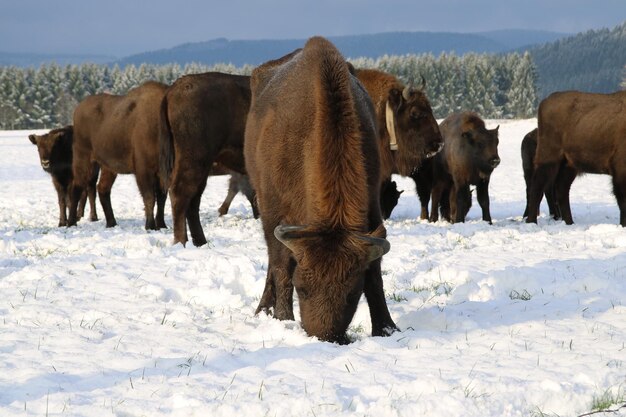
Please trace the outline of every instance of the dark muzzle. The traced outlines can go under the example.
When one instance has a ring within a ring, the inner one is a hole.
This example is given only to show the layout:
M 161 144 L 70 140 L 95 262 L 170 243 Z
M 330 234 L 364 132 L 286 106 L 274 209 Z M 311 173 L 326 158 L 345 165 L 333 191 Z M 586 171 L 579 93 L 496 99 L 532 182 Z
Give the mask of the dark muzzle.
M 494 169 L 499 165 L 501 161 L 499 157 L 495 157 L 490 160 L 489 161 L 490 166 Z

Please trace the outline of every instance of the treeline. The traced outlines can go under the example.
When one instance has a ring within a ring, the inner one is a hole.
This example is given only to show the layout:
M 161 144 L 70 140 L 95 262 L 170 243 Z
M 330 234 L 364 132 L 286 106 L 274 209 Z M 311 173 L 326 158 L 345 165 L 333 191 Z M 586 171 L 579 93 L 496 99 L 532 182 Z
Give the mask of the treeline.
M 537 77 L 533 61 L 528 53 L 503 55 L 469 54 L 462 56 L 444 53 L 437 57 L 430 54 L 423 55 L 385 56 L 377 59 L 361 58 L 350 60 L 358 68 L 375 68 L 394 74 L 406 82 L 420 84 L 422 75 L 427 83 L 427 93 L 436 117 L 442 118 L 453 112 L 463 110 L 475 110 L 485 118 L 522 118 L 534 116 L 537 104 Z M 177 64 L 161 65 L 130 65 L 123 68 L 92 64 L 59 66 L 52 64 L 35 68 L 0 67 L 0 129 L 10 130 L 19 129 L 53 128 L 71 123 L 75 105 L 89 95 L 101 93 L 124 94 L 130 89 L 150 80 L 171 84 L 182 75 L 212 71 L 241 74 L 251 74 L 252 66 L 237 67 L 226 64 L 212 65 L 190 64 L 183 67 Z
M 538 83 L 540 99 L 555 91 L 570 90 L 577 90 L 589 92 L 608 93 L 618 90 L 623 77 L 623 69 L 626 62 L 626 21 L 612 29 L 591 30 L 538 47 L 529 50 L 536 64 L 540 78 Z

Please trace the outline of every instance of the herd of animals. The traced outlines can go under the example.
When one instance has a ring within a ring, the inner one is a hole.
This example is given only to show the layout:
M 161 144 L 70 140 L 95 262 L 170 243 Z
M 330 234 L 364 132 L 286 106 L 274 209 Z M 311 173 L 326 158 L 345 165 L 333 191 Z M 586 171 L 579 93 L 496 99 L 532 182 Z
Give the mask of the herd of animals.
M 381 274 L 381 257 L 391 249 L 383 223 L 401 196 L 390 176 L 397 174 L 413 178 L 421 204 L 421 218 L 436 222 L 440 215 L 449 222 L 463 222 L 471 204 L 470 184 L 474 185 L 484 221 L 491 222 L 488 188 L 491 173 L 498 165 L 498 128 L 488 130 L 479 115 L 470 111 L 450 115 L 438 126 L 424 90 L 425 79 L 420 87 L 405 85 L 392 75 L 376 70 L 354 68 L 327 39 L 313 36 L 302 49 L 258 66 L 250 76 L 209 73 L 183 76 L 170 86 L 150 81 L 122 96 L 100 94 L 88 97 L 76 106 L 72 125 L 28 137 L 37 147 L 43 169 L 52 175 L 59 202 L 59 226 L 74 226 L 83 215 L 89 200 L 91 221 L 97 220 L 95 200 L 97 190 L 108 228 L 116 225 L 110 194 L 117 174 L 134 174 L 145 207 L 145 229 L 165 229 L 164 208 L 168 192 L 171 200 L 174 242 L 187 243 L 187 226 L 194 246 L 207 243 L 200 221 L 199 206 L 209 175 L 231 174 L 228 195 L 219 212 L 225 214 L 234 195 L 242 191 L 252 204 L 255 217 L 261 218 L 269 259 L 265 287 L 256 312 L 266 312 L 281 320 L 293 320 L 293 291 L 298 295 L 302 326 L 309 335 L 337 343 L 349 343 L 346 331 L 363 293 L 369 306 L 373 335 L 384 336 L 398 330 L 386 305 Z M 536 222 L 541 200 L 545 192 L 552 216 L 572 224 L 568 190 L 578 173 L 612 174 L 614 193 L 620 209 L 620 224 L 626 227 L 626 91 L 609 94 L 557 92 L 540 102 L 537 127 L 522 141 L 522 158 L 527 190 L 526 222 Z

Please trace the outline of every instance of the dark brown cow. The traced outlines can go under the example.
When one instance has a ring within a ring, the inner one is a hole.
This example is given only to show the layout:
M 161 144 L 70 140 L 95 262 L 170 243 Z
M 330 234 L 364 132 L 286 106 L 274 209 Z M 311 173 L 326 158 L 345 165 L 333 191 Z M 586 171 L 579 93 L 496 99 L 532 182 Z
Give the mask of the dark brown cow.
M 476 185 L 477 199 L 481 207 L 483 220 L 491 223 L 488 188 L 491 173 L 500 163 L 497 148 L 499 140 L 498 135 L 499 126 L 491 130 L 486 129 L 484 122 L 475 112 L 461 112 L 449 116 L 439 125 L 445 144 L 442 152 L 432 160 L 433 178 L 430 221 L 437 222 L 440 206 L 444 218 L 449 221 L 458 222 L 463 222 L 471 206 L 470 184 Z M 448 196 L 447 202 L 441 198 Z
M 613 189 L 620 211 L 620 225 L 626 227 L 626 91 L 621 91 L 610 94 L 597 94 L 574 91 L 553 93 L 541 102 L 538 111 L 538 129 L 534 171 L 528 205 L 529 210 L 526 222 L 536 223 L 542 195 L 547 187 L 555 181 L 557 201 L 563 219 L 568 225 L 573 223 L 569 199 L 569 191 L 571 184 L 578 173 L 611 174 L 613 181 Z
M 202 194 L 206 186 L 207 178 L 215 161 L 236 172 L 245 173 L 243 157 L 243 147 L 245 123 L 250 103 L 250 77 L 211 72 L 202 74 L 188 75 L 180 78 L 169 88 L 163 100 L 161 111 L 161 176 L 164 182 L 169 182 L 169 188 L 174 226 L 174 243 L 187 244 L 187 222 L 194 246 L 204 245 L 207 241 L 200 222 L 199 209 Z
M 424 161 L 433 156 L 442 149 L 443 140 L 429 102 L 425 93 L 425 82 L 422 78 L 422 85 L 417 89 L 410 86 L 406 86 L 394 76 L 377 70 L 369 69 L 360 69 L 355 72 L 371 96 L 375 106 L 378 125 L 379 146 L 381 158 L 381 186 L 389 181 L 393 173 L 408 176 L 414 175 Z
M 252 103 L 246 127 L 245 151 L 246 167 L 257 195 L 269 257 L 266 285 L 257 312 L 273 310 L 275 318 L 293 320 L 293 287 L 298 294 L 302 324 L 307 333 L 323 340 L 344 343 L 348 342 L 345 332 L 355 312 L 361 294 L 365 293 L 370 310 L 373 335 L 387 335 L 397 329 L 386 306 L 380 267 L 381 257 L 389 248 L 379 206 L 379 165 L 375 113 L 368 95 L 356 78 L 351 75 L 344 59 L 331 42 L 315 36 L 307 42 L 304 48 L 254 69 L 252 76 Z
M 537 128 L 536 128 L 526 134 L 521 143 L 521 154 L 524 177 L 526 188 L 526 205 L 523 217 L 528 216 L 528 204 L 534 168 L 534 161 L 537 145 Z M 550 185 L 545 191 L 545 195 L 549 208 L 549 213 L 555 220 L 561 218 L 560 211 L 557 205 L 556 206 L 554 185 Z
M 39 135 L 33 134 L 29 135 L 29 140 L 37 147 L 41 165 L 44 171 L 50 174 L 57 194 L 59 209 L 59 227 L 63 226 L 67 226 L 67 207 L 69 206 L 71 189 L 73 177 L 72 172 L 72 157 L 73 127 L 70 125 L 62 128 L 54 129 L 43 135 Z M 99 170 L 96 165 L 93 170 L 94 175 L 90 181 L 86 191 L 81 195 L 78 211 L 78 217 L 83 218 L 87 196 L 89 197 L 90 209 L 90 221 L 98 221 L 95 201 L 96 197 L 95 192 L 95 187 Z
M 75 185 L 68 221 L 68 226 L 76 225 L 76 210 L 78 198 L 93 174 L 92 161 L 96 161 L 101 166 L 101 175 L 98 184 L 98 193 L 105 215 L 107 228 L 117 225 L 112 209 L 110 197 L 111 189 L 118 174 L 135 174 L 137 184 L 144 203 L 146 229 L 157 229 L 166 227 L 164 220 L 164 208 L 166 193 L 159 181 L 159 151 L 158 142 L 159 108 L 167 86 L 156 82 L 148 82 L 131 90 L 124 96 L 100 94 L 87 97 L 75 108 L 74 119 L 73 169 Z M 156 220 L 154 214 L 155 201 L 157 205 Z

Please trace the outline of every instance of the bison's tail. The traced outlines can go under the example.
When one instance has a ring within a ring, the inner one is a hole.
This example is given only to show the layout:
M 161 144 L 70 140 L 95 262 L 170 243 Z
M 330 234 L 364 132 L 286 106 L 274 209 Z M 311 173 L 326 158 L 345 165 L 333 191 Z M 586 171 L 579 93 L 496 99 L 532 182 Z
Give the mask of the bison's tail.
M 172 133 L 168 115 L 168 104 L 167 95 L 166 93 L 162 100 L 160 111 L 159 140 L 159 175 L 162 189 L 165 193 L 169 187 L 171 174 L 172 174 L 174 164 L 175 152 Z
M 332 219 L 332 223 L 351 229 L 364 227 L 360 222 L 365 216 L 368 205 L 367 178 L 362 142 L 362 123 L 373 123 L 369 120 L 361 120 L 363 106 L 361 94 L 354 89 L 355 85 L 347 64 L 343 57 L 331 43 L 322 38 L 313 38 L 307 43 L 312 55 L 318 55 L 312 60 L 319 63 L 319 83 L 315 89 L 316 104 L 315 136 L 320 139 L 316 147 L 318 154 L 315 160 L 321 173 L 316 179 L 322 183 L 320 189 L 321 200 L 319 210 L 326 219 Z

